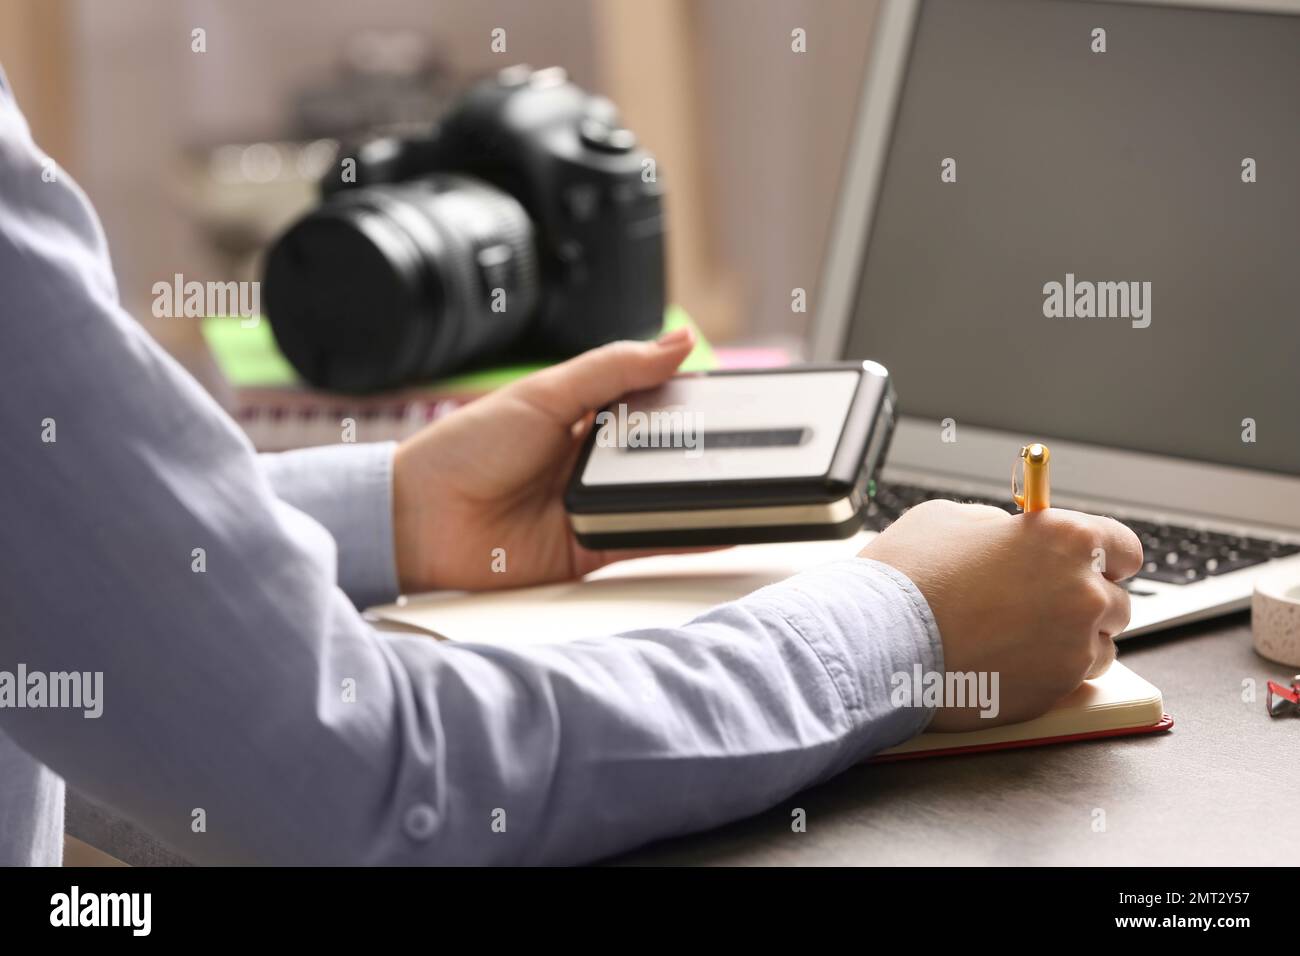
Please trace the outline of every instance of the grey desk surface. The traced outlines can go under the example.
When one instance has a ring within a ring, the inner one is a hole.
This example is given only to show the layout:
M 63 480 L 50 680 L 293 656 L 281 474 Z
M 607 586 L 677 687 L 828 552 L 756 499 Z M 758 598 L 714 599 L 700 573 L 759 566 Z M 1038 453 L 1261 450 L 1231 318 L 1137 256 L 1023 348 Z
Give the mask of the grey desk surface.
M 998 865 L 1002 864 L 1097 865 L 1276 864 L 1300 851 L 1300 718 L 1270 719 L 1265 712 L 1266 681 L 1290 676 L 1290 670 L 1260 658 L 1252 650 L 1248 618 L 1244 614 L 1121 643 L 1121 659 L 1163 691 L 1166 709 L 1177 723 L 1169 733 L 961 757 L 858 767 L 757 817 L 704 834 L 662 843 L 622 858 L 622 863 L 768 865 Z M 155 864 L 178 861 L 145 834 L 69 793 L 68 832 L 128 863 Z M 806 832 L 792 831 L 793 809 L 806 811 Z M 1246 680 L 1254 680 L 1255 700 L 1242 700 Z

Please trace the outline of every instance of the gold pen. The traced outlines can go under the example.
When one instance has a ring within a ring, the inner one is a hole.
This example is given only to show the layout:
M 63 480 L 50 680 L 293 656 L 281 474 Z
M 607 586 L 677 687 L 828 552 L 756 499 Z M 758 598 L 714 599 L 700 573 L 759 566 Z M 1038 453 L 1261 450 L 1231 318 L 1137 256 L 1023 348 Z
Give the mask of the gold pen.
M 1020 466 L 1023 471 L 1023 490 L 1018 490 L 1014 467 L 1012 478 L 1012 499 L 1026 513 L 1044 510 L 1050 507 L 1050 485 L 1049 472 L 1050 452 L 1046 445 L 1036 442 L 1025 446 L 1020 451 Z

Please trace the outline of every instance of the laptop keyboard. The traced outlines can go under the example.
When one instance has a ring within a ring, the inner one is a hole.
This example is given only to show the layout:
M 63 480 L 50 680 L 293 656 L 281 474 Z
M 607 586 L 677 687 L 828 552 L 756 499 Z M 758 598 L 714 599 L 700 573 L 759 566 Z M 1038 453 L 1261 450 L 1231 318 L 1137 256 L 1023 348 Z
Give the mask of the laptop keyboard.
M 1173 584 L 1188 584 L 1300 552 L 1300 546 L 1267 539 L 1221 533 L 1206 530 L 1134 519 L 1118 518 L 1137 534 L 1142 543 L 1144 562 L 1136 577 Z M 873 530 L 883 530 L 912 506 L 931 499 L 950 499 L 990 505 L 1015 514 L 1019 509 L 1008 500 L 993 500 L 900 483 L 881 483 L 868 508 L 866 525 Z

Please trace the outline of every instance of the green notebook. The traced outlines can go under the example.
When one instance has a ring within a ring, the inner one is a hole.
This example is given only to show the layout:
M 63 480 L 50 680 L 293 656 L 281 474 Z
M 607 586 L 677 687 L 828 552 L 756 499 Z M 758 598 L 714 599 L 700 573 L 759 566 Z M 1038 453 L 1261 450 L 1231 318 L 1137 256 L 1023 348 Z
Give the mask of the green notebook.
M 203 335 L 219 367 L 229 382 L 236 388 L 277 388 L 302 386 L 301 380 L 277 347 L 269 322 L 262 320 L 253 325 L 246 324 L 247 320 L 237 317 L 207 317 L 202 324 Z M 428 385 L 430 394 L 474 393 L 489 391 L 551 364 L 539 362 L 504 365 L 456 375 Z M 714 369 L 717 363 L 712 349 L 684 310 L 671 305 L 666 311 L 663 332 L 686 326 L 695 329 L 697 344 L 682 366 L 685 371 Z

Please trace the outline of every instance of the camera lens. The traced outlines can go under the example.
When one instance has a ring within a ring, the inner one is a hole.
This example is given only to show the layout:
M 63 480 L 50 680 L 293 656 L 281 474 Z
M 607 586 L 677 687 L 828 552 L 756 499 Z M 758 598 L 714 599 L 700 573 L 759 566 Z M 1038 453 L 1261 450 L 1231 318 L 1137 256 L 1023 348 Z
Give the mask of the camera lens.
M 430 380 L 509 349 L 521 336 L 538 302 L 540 283 L 532 222 L 520 203 L 508 194 L 469 175 L 437 174 L 399 183 L 341 191 L 293 225 L 275 245 L 267 259 L 263 289 L 268 317 L 281 351 L 304 379 L 317 387 L 346 392 L 364 392 Z

